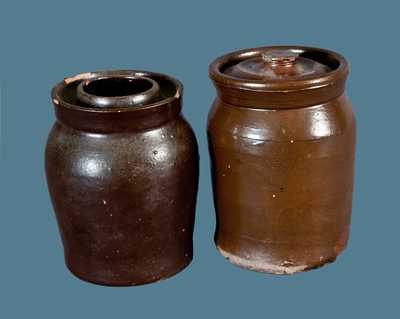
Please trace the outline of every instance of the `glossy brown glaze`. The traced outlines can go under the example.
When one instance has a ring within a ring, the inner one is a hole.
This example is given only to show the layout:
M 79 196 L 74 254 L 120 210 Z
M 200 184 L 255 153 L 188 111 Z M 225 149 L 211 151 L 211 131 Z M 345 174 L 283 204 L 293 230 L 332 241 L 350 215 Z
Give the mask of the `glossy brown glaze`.
M 197 144 L 192 130 L 181 114 L 182 87 L 179 82 L 165 75 L 139 71 L 115 71 L 109 72 L 89 73 L 66 79 L 54 88 L 52 94 L 57 120 L 49 135 L 46 151 L 46 170 L 49 189 L 60 230 L 65 252 L 66 265 L 79 278 L 98 284 L 118 286 L 137 285 L 153 282 L 172 276 L 187 266 L 193 258 L 192 239 L 198 178 L 198 155 Z M 103 76 L 122 79 L 141 77 L 150 78 L 158 84 L 159 94 L 147 89 L 132 92 L 121 90 L 121 96 L 117 97 L 119 88 L 127 83 L 117 85 L 116 91 L 105 83 L 97 86 L 96 90 L 87 92 L 107 99 L 105 108 L 101 106 L 96 98 L 88 97 L 82 99 L 77 88 L 84 81 L 97 80 Z M 120 102 L 112 103 L 113 98 L 119 98 Z
M 335 259 L 345 247 L 348 240 L 352 198 L 355 139 L 355 120 L 344 90 L 348 69 L 346 61 L 339 55 L 330 51 L 301 47 L 293 48 L 302 55 L 315 58 L 317 63 L 328 63 L 330 71 L 292 79 L 270 79 L 266 80 L 238 78 L 224 73 L 227 62 L 229 67 L 251 56 L 259 56 L 271 50 L 287 50 L 294 47 L 267 47 L 240 51 L 219 58 L 210 67 L 210 75 L 217 89 L 218 95 L 210 112 L 208 125 L 209 145 L 212 163 L 213 185 L 217 219 L 215 241 L 220 252 L 234 264 L 254 270 L 280 274 L 290 274 L 318 267 Z

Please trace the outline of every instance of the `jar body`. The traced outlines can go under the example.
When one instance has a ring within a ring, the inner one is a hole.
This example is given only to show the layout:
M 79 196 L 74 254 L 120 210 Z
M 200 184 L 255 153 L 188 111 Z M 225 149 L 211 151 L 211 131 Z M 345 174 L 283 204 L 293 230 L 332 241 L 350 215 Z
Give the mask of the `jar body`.
M 348 239 L 352 198 L 355 143 L 355 120 L 347 97 L 343 94 L 327 103 L 307 107 L 267 109 L 234 106 L 217 98 L 209 115 L 208 131 L 212 168 L 214 197 L 217 219 L 215 238 L 216 244 L 221 253 L 236 265 L 255 270 L 280 274 L 289 274 L 317 267 L 334 260 L 345 247 Z
M 46 171 L 49 190 L 59 226 L 64 247 L 66 264 L 73 273 L 84 280 L 105 285 L 136 285 L 157 281 L 175 274 L 189 264 L 192 258 L 192 239 L 198 178 L 198 153 L 196 140 L 190 127 L 182 116 L 178 116 L 155 127 L 117 132 L 87 132 L 69 126 L 57 120 L 49 136 L 46 151 Z

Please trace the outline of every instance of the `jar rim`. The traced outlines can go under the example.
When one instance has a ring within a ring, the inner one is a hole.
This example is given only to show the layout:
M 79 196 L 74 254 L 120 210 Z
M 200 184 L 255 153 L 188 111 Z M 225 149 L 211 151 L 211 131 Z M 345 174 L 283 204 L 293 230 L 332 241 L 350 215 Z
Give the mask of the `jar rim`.
M 55 109 L 55 113 L 57 120 L 66 125 L 79 130 L 95 132 L 120 132 L 130 130 L 135 130 L 146 129 L 158 126 L 179 116 L 182 107 L 181 103 L 183 91 L 183 86 L 179 80 L 164 74 L 147 71 L 131 70 L 113 70 L 111 71 L 102 71 L 83 73 L 65 79 L 57 84 L 52 90 L 51 94 Z M 133 105 L 118 104 L 113 106 L 99 107 L 95 107 L 86 105 L 77 97 L 77 88 L 80 83 L 103 76 L 113 76 L 115 75 L 119 76 L 144 77 L 150 78 L 158 83 L 160 90 L 160 98 L 143 105 Z
M 161 73 L 139 70 L 103 70 L 99 71 L 81 73 L 74 76 L 68 77 L 61 81 L 53 87 L 51 94 L 53 102 L 56 106 L 78 111 L 92 113 L 116 113 L 135 112 L 152 109 L 168 104 L 180 99 L 183 93 L 183 86 L 181 82 L 175 78 Z M 79 103 L 71 103 L 71 101 L 66 101 L 62 94 L 68 85 L 75 83 L 77 87 L 82 81 L 92 80 L 96 78 L 104 77 L 121 76 L 121 75 L 135 77 L 146 77 L 154 80 L 159 79 L 169 82 L 175 87 L 175 92 L 173 95 L 165 97 L 152 103 L 134 107 L 127 106 L 111 107 L 104 107 L 100 108 L 83 106 Z

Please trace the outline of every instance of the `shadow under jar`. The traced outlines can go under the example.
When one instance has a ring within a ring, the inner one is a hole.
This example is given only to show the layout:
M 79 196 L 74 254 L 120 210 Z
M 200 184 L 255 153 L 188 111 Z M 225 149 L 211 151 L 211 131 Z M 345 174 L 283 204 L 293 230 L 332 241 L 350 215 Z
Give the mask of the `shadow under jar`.
M 355 119 L 349 102 L 344 92 L 349 66 L 343 56 L 331 51 L 307 47 L 289 46 L 277 46 L 244 50 L 225 55 L 215 60 L 210 66 L 210 76 L 216 87 L 218 95 L 209 114 L 208 127 L 209 145 L 212 167 L 214 198 L 217 220 L 215 239 L 219 251 L 233 264 L 253 270 L 278 274 L 290 274 L 315 268 L 333 261 L 345 248 L 348 240 L 352 201 L 353 181 L 353 168 L 355 149 Z
M 64 80 L 54 87 L 52 94 L 57 120 L 50 133 L 47 144 L 45 157 L 48 186 L 63 241 L 66 263 L 71 272 L 81 279 L 98 284 L 117 286 L 139 285 L 156 281 L 169 277 L 183 269 L 191 262 L 193 253 L 192 241 L 198 180 L 198 149 L 193 131 L 181 114 L 182 84 L 177 80 L 162 74 L 140 71 L 106 71 L 81 74 Z

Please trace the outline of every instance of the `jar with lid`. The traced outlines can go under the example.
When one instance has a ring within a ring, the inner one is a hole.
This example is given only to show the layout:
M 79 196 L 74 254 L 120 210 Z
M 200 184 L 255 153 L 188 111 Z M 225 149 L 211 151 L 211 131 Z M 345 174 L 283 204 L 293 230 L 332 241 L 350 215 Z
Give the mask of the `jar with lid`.
M 209 146 L 211 157 L 214 195 L 217 220 L 215 239 L 219 251 L 234 264 L 253 270 L 278 274 L 290 274 L 315 268 L 333 261 L 345 248 L 348 240 L 352 201 L 355 147 L 355 120 L 350 103 L 345 93 L 345 84 L 348 73 L 348 63 L 340 54 L 324 49 L 296 46 L 275 46 L 243 50 L 225 55 L 215 60 L 210 66 L 210 76 L 217 90 L 217 97 L 209 114 L 208 125 Z

